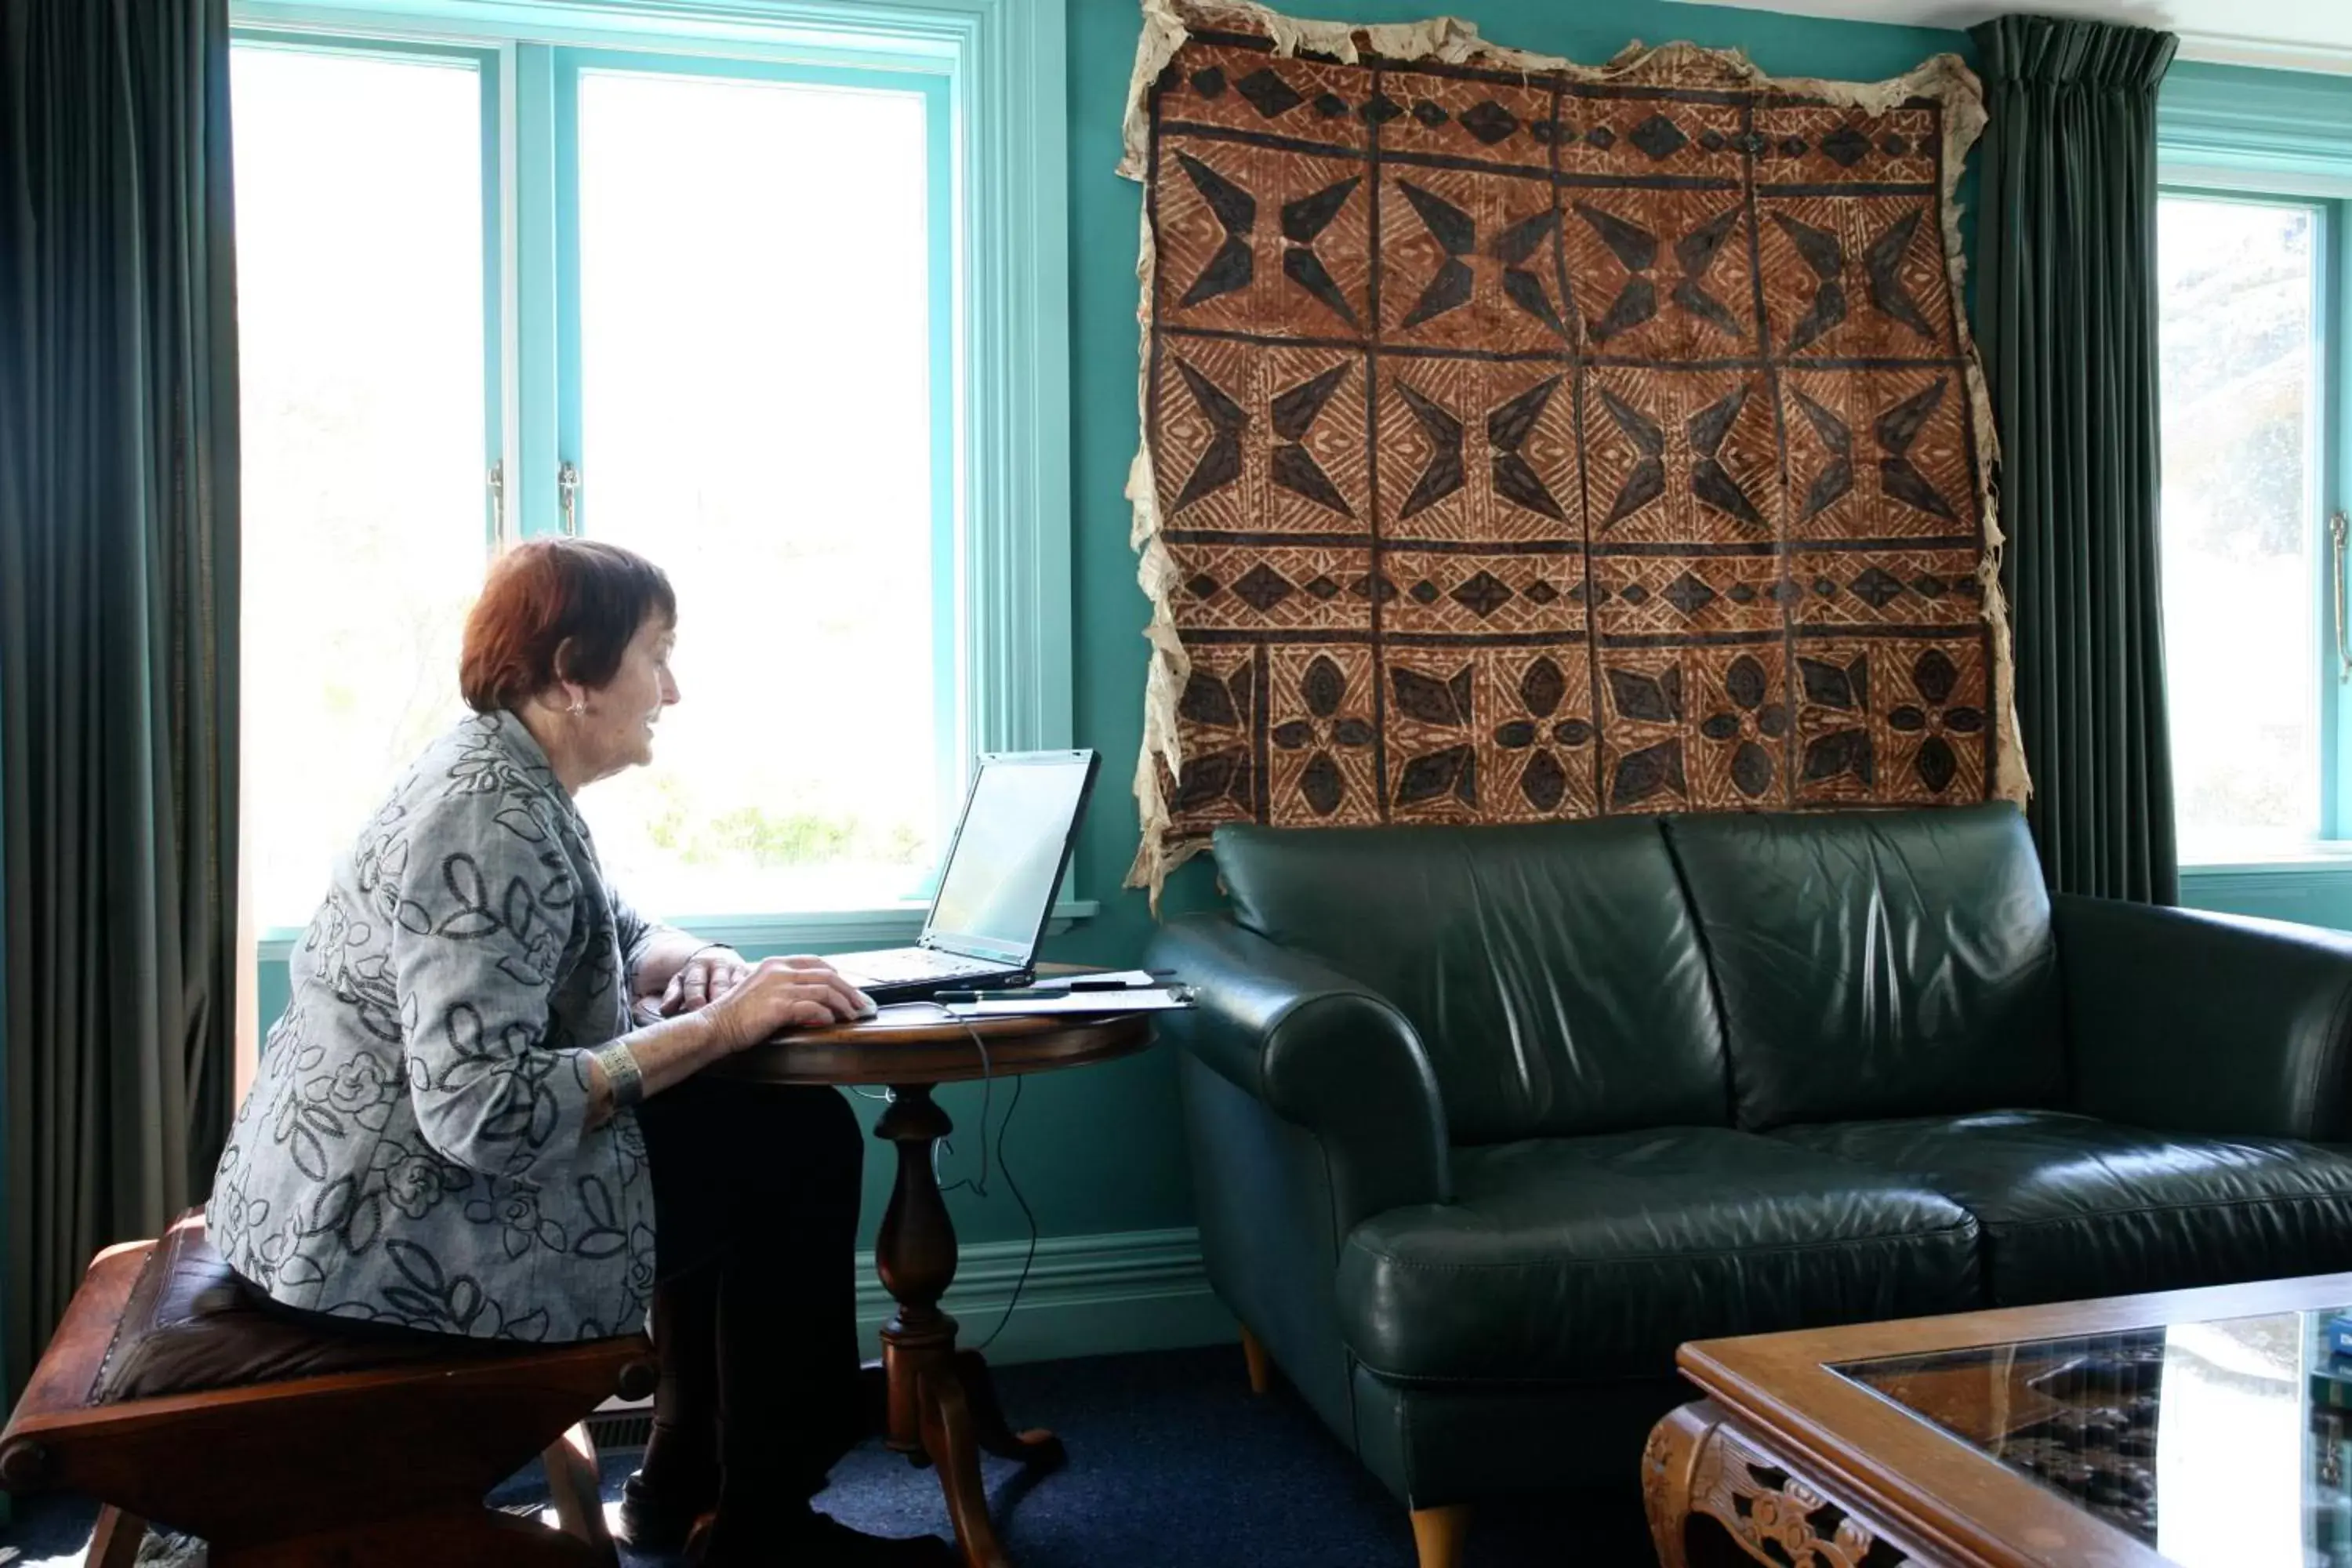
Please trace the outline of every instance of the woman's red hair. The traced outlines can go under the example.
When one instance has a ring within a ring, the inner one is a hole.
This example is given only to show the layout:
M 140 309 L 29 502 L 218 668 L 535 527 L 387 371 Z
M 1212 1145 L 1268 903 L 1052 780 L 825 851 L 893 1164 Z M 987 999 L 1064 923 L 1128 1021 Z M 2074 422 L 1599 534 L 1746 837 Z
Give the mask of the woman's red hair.
M 510 709 L 562 680 L 599 688 L 614 679 L 627 646 L 650 617 L 675 624 L 677 601 L 666 575 L 647 559 L 614 544 L 565 538 L 536 540 L 513 547 L 494 563 L 466 624 L 459 673 L 463 699 L 478 713 Z

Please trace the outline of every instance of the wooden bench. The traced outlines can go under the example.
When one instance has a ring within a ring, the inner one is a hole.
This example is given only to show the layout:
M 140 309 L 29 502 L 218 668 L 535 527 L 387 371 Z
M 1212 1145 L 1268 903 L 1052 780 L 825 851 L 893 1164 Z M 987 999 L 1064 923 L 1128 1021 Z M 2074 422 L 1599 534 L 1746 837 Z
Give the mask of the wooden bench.
M 324 1335 L 265 1307 L 207 1245 L 201 1213 L 190 1213 L 160 1239 L 114 1247 L 98 1254 L 0 1437 L 0 1486 L 14 1493 L 71 1489 L 102 1503 L 88 1559 L 90 1568 L 130 1568 L 148 1520 L 205 1539 L 214 1568 L 334 1563 L 340 1568 L 413 1568 L 425 1564 L 612 1568 L 617 1558 L 603 1519 L 594 1452 L 582 1423 L 608 1395 L 647 1396 L 658 1372 L 645 1335 L 546 1345 Z M 486 1509 L 486 1493 L 542 1453 L 561 1529 Z

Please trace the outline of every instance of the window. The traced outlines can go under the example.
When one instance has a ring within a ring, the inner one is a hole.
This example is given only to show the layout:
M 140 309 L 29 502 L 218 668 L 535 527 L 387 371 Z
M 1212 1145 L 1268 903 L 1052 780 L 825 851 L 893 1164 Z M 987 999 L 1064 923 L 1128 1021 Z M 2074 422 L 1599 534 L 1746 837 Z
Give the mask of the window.
M 656 763 L 583 795 L 607 869 L 640 906 L 680 920 L 861 912 L 860 936 L 880 937 L 926 888 L 974 751 L 1068 743 L 1066 279 L 1060 216 L 1061 8 L 1030 0 L 782 1 L 756 26 L 736 6 L 664 4 L 656 25 L 608 0 L 533 7 L 534 37 L 509 31 L 511 6 L 438 0 L 397 37 L 371 34 L 398 5 L 242 7 L 233 61 L 245 431 L 247 770 L 257 919 L 281 932 L 309 919 L 331 864 L 409 759 L 459 712 L 455 658 L 461 619 L 492 553 L 507 541 L 566 531 L 638 548 L 665 567 L 680 596 L 679 707 L 662 725 Z
M 656 763 L 582 796 L 608 871 L 649 909 L 712 910 L 862 906 L 915 895 L 940 848 L 941 811 L 960 803 L 941 765 L 962 755 L 951 689 L 934 689 L 934 671 L 953 668 L 952 605 L 940 602 L 953 569 L 945 330 L 931 282 L 947 269 L 931 197 L 934 104 L 920 91 L 656 71 L 563 53 L 558 88 L 577 128 L 570 231 L 580 285 L 565 307 L 577 320 L 581 533 L 625 544 L 666 564 L 681 601 L 677 672 L 688 701 L 664 728 Z
M 2330 608 L 2317 590 L 2329 568 L 2320 516 L 2323 351 L 2317 332 L 2323 253 L 2330 237 L 2326 206 L 2310 202 L 2175 192 L 2159 199 L 2163 595 L 2177 821 L 2183 860 L 2213 863 L 2294 850 L 2322 837 L 2322 686 L 2319 645 Z
M 488 546 L 483 474 L 493 437 L 486 426 L 483 195 L 484 74 L 474 58 L 299 50 L 253 41 L 234 51 L 241 359 L 247 771 L 256 904 L 265 923 L 300 923 L 320 897 L 330 856 L 354 835 L 404 763 L 462 711 L 453 679 L 462 618 Z
M 2187 62 L 2168 70 L 2158 104 L 2162 592 L 2177 825 L 2187 902 L 2303 919 L 2352 866 L 2352 669 L 2343 605 L 2352 577 L 2341 516 L 2352 500 L 2352 86 L 2325 77 Z

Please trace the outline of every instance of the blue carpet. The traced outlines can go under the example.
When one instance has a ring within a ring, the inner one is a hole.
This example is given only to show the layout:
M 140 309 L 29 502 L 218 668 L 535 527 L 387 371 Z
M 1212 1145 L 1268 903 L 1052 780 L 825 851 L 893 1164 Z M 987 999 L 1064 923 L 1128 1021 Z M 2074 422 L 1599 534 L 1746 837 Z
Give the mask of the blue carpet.
M 997 1461 L 986 1461 L 994 1512 L 1008 1550 L 1021 1568 L 1413 1568 L 1415 1559 L 1406 1514 L 1284 1386 L 1262 1400 L 1248 1394 L 1238 1348 L 1212 1349 L 1039 1363 L 1003 1369 L 998 1386 L 1014 1425 L 1052 1426 L 1067 1443 L 1069 1464 L 1040 1478 Z M 1628 1459 L 1626 1488 L 1602 1496 L 1570 1495 L 1480 1510 L 1471 1531 L 1465 1568 L 1648 1567 L 1652 1561 Z M 874 1445 L 850 1455 L 818 1505 L 849 1524 L 880 1533 L 950 1532 L 936 1479 Z M 95 1510 L 81 1499 L 20 1499 L 16 1527 L 0 1539 L 21 1553 L 20 1565 L 79 1563 Z M 494 1504 L 544 1500 L 545 1489 L 535 1465 L 491 1494 Z M 613 1502 L 635 1456 L 606 1455 L 604 1497 Z M 623 1554 L 629 1568 L 668 1568 L 667 1560 Z

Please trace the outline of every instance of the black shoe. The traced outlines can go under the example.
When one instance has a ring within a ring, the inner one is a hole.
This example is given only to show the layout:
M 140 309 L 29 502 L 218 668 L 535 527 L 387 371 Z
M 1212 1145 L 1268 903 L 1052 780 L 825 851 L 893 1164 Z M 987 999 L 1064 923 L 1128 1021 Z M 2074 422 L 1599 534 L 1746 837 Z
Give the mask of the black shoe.
M 620 1526 L 615 1537 L 634 1551 L 649 1555 L 674 1555 L 685 1550 L 698 1521 L 716 1506 L 716 1486 L 709 1487 L 708 1497 L 675 1497 L 646 1486 L 643 1470 L 633 1472 L 624 1483 L 618 1512 Z
M 862 1533 L 824 1514 L 811 1510 L 788 1520 L 751 1520 L 747 1530 L 723 1511 L 712 1523 L 700 1561 L 704 1568 L 960 1568 L 960 1559 L 947 1542 L 938 1537 L 883 1538 Z

